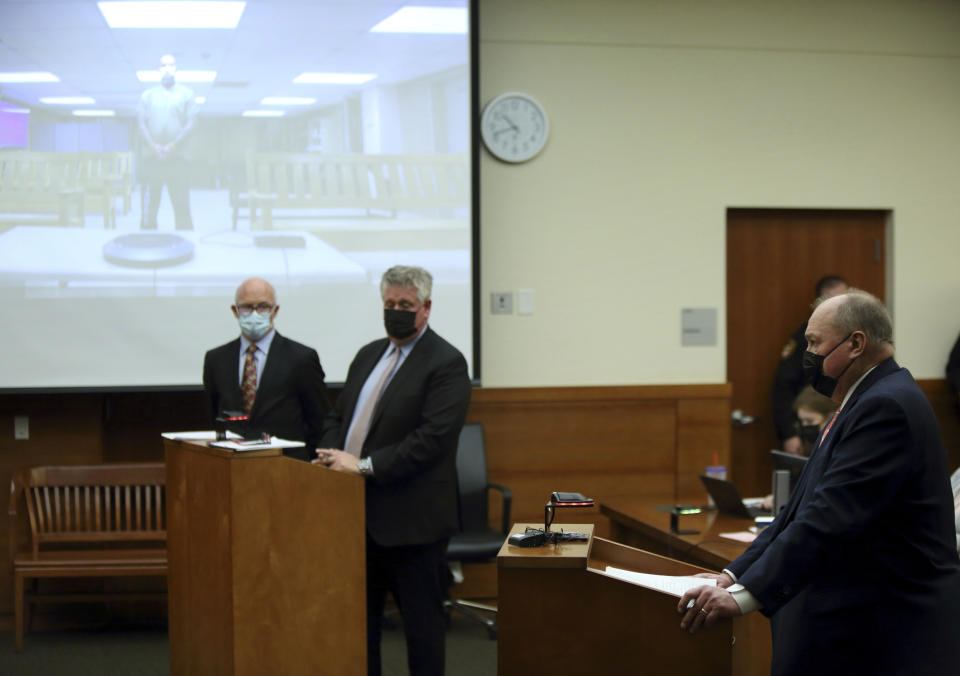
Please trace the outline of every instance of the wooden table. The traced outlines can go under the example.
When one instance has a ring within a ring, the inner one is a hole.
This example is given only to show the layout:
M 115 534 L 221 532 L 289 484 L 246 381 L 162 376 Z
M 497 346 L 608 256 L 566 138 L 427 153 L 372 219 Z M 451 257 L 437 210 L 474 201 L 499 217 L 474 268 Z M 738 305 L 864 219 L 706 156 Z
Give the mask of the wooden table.
M 695 534 L 682 535 L 670 532 L 670 514 L 657 507 L 672 506 L 675 501 L 671 496 L 653 497 L 640 497 L 626 496 L 606 499 L 599 505 L 601 513 L 610 519 L 610 539 L 631 546 L 719 572 L 744 551 L 748 544 L 720 537 L 720 533 L 743 532 L 753 525 L 752 521 L 710 511 L 678 516 L 678 528 L 700 531 Z M 769 674 L 772 653 L 769 620 L 758 611 L 734 620 L 734 632 L 751 646 L 746 659 L 734 661 L 733 673 L 744 676 L 759 676 Z

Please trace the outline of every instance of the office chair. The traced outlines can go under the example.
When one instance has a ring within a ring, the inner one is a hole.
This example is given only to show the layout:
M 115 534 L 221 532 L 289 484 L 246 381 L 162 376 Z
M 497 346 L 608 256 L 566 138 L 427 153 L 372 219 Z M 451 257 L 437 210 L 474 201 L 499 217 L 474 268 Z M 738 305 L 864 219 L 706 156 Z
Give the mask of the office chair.
M 509 532 L 512 492 L 508 487 L 488 482 L 483 427 L 481 423 L 466 423 L 461 430 L 458 444 L 456 462 L 459 485 L 462 532 L 451 538 L 447 551 L 447 562 L 473 563 L 488 561 L 496 556 Z M 481 608 L 495 612 L 495 608 L 462 600 L 450 599 L 445 602 L 445 608 L 450 611 L 456 610 L 484 625 L 491 640 L 497 638 L 497 626 L 495 621 L 476 612 L 473 608 Z M 495 530 L 489 526 L 488 493 L 491 488 L 501 493 L 502 506 L 500 530 Z

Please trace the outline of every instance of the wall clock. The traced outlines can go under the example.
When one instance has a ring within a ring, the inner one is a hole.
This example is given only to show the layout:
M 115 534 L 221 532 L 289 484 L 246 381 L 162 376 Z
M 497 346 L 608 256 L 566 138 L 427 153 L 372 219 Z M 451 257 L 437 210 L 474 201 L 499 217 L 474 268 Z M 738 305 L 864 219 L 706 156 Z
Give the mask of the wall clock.
M 484 109 L 481 118 L 481 137 L 489 152 L 503 161 L 514 163 L 524 162 L 534 157 L 544 148 L 549 132 L 549 121 L 543 108 L 533 97 L 522 93 L 511 92 L 499 95 L 489 102 Z

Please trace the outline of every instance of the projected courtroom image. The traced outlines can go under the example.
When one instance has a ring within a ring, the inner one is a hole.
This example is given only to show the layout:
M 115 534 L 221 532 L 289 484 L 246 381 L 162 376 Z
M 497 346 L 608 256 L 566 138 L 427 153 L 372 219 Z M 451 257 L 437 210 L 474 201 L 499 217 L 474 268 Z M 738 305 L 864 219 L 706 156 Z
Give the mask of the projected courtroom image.
M 428 266 L 441 283 L 460 287 L 469 305 L 470 227 L 470 109 L 468 17 L 465 2 L 441 2 L 430 8 L 367 0 L 344 2 L 67 2 L 52 13 L 44 2 L 0 4 L 0 283 L 4 298 L 62 299 L 146 296 L 219 296 L 252 271 L 289 287 L 335 284 L 368 286 L 396 262 Z

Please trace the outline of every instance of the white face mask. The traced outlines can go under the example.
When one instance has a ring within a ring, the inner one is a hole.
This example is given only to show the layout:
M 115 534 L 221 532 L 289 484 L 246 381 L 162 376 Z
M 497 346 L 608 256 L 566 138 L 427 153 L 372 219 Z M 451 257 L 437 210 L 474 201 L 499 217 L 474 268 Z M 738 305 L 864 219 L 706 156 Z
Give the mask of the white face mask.
M 271 327 L 271 312 L 261 313 L 254 311 L 246 315 L 239 315 L 238 320 L 242 333 L 249 339 L 254 342 L 258 341 L 270 331 Z

